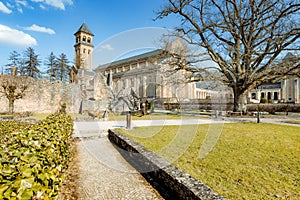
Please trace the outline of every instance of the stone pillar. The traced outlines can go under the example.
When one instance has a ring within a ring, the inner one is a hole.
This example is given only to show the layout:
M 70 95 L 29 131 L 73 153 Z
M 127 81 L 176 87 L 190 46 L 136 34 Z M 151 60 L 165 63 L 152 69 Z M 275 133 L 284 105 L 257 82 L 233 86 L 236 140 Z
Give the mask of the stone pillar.
M 287 87 L 286 83 L 286 79 L 285 78 L 282 82 L 281 80 L 281 101 L 282 99 L 285 103 L 287 100 L 286 93 Z
M 261 100 L 261 96 L 259 91 L 257 91 L 256 94 L 256 100 L 260 100 L 259 101 Z
M 142 78 L 143 84 L 143 97 L 146 97 L 147 95 L 147 76 L 143 76 L 143 80 Z
M 299 92 L 298 78 L 295 78 L 294 83 L 294 102 L 297 103 L 298 103 L 299 99 L 298 100 L 299 97 L 298 91 Z

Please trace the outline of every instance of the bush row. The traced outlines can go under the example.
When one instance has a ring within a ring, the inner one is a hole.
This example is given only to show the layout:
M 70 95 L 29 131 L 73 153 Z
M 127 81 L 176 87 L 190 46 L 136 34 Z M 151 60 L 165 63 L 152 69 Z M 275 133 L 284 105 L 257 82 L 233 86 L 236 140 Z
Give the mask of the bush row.
M 248 104 L 247 106 L 247 110 L 251 112 L 251 111 L 255 111 L 268 112 L 272 114 L 274 114 L 276 112 L 300 112 L 300 104 Z
M 73 126 L 72 118 L 68 115 L 64 114 L 54 114 L 49 116 L 44 120 L 39 123 L 21 131 L 13 131 L 4 135 L 0 138 L 1 142 L 0 153 L 0 199 L 52 199 L 57 197 L 59 187 L 62 182 L 63 174 L 68 167 L 70 156 L 70 142 Z

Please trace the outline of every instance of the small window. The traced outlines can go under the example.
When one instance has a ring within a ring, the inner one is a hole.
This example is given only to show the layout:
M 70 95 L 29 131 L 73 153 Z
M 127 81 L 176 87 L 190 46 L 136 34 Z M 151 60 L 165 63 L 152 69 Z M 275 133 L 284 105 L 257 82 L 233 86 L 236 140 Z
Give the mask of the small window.
M 132 70 L 137 68 L 137 63 L 133 64 L 132 63 L 131 68 Z
M 127 65 L 124 67 L 124 71 L 129 71 L 130 67 L 131 66 Z
M 83 49 L 83 53 L 86 53 L 86 49 Z
M 83 40 L 85 43 L 86 41 L 86 37 L 84 35 Z
M 88 37 L 87 42 L 90 43 L 91 43 L 91 39 L 92 38 Z
M 88 50 L 88 54 L 92 53 L 91 52 L 91 50 Z

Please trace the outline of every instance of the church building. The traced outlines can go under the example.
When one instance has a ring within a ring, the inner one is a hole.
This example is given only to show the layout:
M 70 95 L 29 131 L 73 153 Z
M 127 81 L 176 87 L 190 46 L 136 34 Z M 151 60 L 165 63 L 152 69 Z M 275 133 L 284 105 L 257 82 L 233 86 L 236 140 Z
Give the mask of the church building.
M 93 110 L 93 111 L 109 109 L 119 111 L 123 111 L 131 109 L 133 101 L 137 100 L 141 102 L 150 101 L 160 102 L 162 104 L 165 102 L 171 103 L 188 102 L 199 99 L 208 99 L 217 94 L 220 96 L 220 92 L 198 87 L 202 85 L 194 82 L 187 82 L 187 76 L 191 78 L 192 74 L 184 70 L 172 70 L 172 66 L 168 65 L 165 61 L 172 58 L 162 56 L 164 51 L 160 49 L 145 52 L 105 64 L 100 64 L 94 63 L 95 69 L 93 69 L 93 53 L 94 49 L 93 40 L 94 35 L 84 22 L 75 33 L 75 43 L 74 47 L 75 53 L 75 63 L 70 72 L 70 82 L 80 86 L 82 99 L 81 106 L 81 110 Z M 258 103 L 264 98 L 273 102 L 289 102 L 300 103 L 300 78 L 291 78 L 274 84 L 268 84 L 260 86 L 249 92 L 249 102 Z M 223 96 L 230 101 L 233 95 L 228 92 Z
M 82 104 L 83 110 L 88 109 L 94 109 L 100 105 L 96 102 L 102 101 L 105 95 L 109 105 L 107 107 L 113 110 L 123 110 L 128 107 L 133 96 L 143 102 L 148 101 L 158 100 L 162 102 L 170 102 L 187 101 L 191 99 L 206 98 L 212 94 L 211 91 L 199 89 L 194 82 L 186 82 L 186 76 L 190 73 L 184 70 L 180 70 L 173 73 L 168 73 L 169 66 L 163 62 L 166 58 L 162 56 L 163 50 L 159 49 L 142 53 L 131 57 L 119 60 L 103 65 L 98 65 L 94 70 L 92 67 L 94 45 L 93 44 L 93 37 L 94 35 L 84 22 L 74 35 L 75 37 L 75 66 L 72 67 L 70 74 L 70 82 L 81 85 L 82 96 L 83 100 Z

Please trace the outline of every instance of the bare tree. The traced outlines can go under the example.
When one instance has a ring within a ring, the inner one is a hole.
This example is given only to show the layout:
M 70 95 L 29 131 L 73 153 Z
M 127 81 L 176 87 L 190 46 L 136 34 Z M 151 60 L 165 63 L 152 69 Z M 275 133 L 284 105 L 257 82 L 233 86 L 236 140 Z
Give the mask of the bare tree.
M 14 110 L 14 104 L 15 100 L 20 99 L 21 99 L 25 96 L 25 92 L 28 88 L 30 86 L 31 82 L 32 79 L 30 77 L 20 76 L 14 76 L 4 75 L 0 75 L 0 95 L 1 93 L 8 99 L 9 103 L 9 113 L 13 114 Z
M 299 75 L 300 62 L 299 58 L 292 58 L 283 60 L 283 53 L 289 51 L 295 53 L 299 53 L 300 47 L 300 0 L 291 1 L 281 0 L 207 0 L 169 0 L 161 10 L 157 12 L 157 19 L 164 18 L 172 14 L 179 16 L 181 20 L 180 24 L 176 29 L 176 35 L 184 40 L 189 44 L 203 48 L 209 56 L 218 66 L 214 68 L 222 75 L 218 78 L 232 89 L 234 96 L 234 111 L 239 110 L 239 103 L 242 97 L 250 90 L 262 84 L 279 80 L 287 76 L 292 76 L 298 73 Z M 179 67 L 184 68 L 196 74 L 204 70 L 194 65 L 190 65 L 189 61 L 183 65 L 178 65 Z

